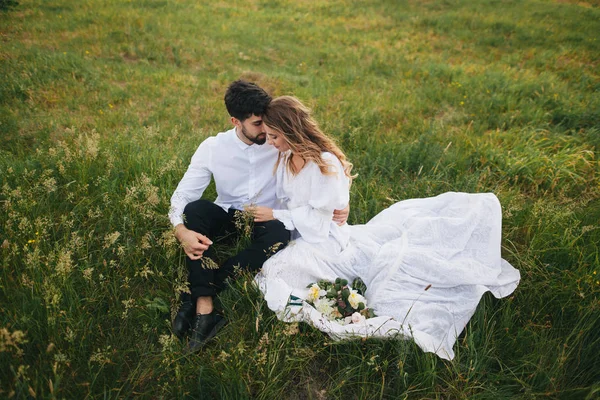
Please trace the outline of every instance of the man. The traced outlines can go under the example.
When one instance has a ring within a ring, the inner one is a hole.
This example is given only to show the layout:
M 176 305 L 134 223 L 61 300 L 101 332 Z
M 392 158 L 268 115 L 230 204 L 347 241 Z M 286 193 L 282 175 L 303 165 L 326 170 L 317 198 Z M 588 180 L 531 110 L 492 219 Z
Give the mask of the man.
M 261 116 L 272 99 L 261 87 L 239 79 L 229 86 L 225 95 L 225 105 L 231 117 L 233 129 L 208 138 L 202 142 L 193 157 L 187 171 L 172 196 L 169 217 L 175 229 L 175 235 L 181 244 L 187 256 L 188 278 L 191 294 L 182 294 L 182 305 L 173 322 L 173 332 L 182 338 L 191 327 L 191 337 L 188 343 L 188 352 L 196 352 L 225 324 L 225 319 L 214 310 L 213 299 L 223 287 L 226 279 L 232 275 L 236 267 L 254 272 L 259 270 L 266 259 L 289 242 L 290 234 L 281 222 L 276 220 L 254 223 L 249 246 L 219 266 L 214 263 L 213 239 L 236 232 L 235 226 L 236 212 L 250 205 L 260 205 L 277 209 L 278 202 L 275 193 L 275 180 L 273 169 L 279 153 L 273 146 L 262 146 L 267 141 Z M 211 176 L 215 179 L 217 198 L 214 203 L 200 198 L 211 180 Z M 344 223 L 349 213 L 347 209 L 335 212 L 334 221 Z

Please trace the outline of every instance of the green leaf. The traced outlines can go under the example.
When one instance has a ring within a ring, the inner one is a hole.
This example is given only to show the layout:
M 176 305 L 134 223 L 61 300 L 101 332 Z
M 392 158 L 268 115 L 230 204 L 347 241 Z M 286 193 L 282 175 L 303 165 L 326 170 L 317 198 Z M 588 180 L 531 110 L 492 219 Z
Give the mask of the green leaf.
M 354 279 L 352 283 L 352 288 L 356 290 L 359 294 L 364 295 L 367 289 L 367 287 L 366 285 L 360 277 L 358 277 Z
M 341 292 L 341 296 L 344 301 L 348 301 L 347 300 L 350 294 L 350 290 L 348 288 L 344 288 Z

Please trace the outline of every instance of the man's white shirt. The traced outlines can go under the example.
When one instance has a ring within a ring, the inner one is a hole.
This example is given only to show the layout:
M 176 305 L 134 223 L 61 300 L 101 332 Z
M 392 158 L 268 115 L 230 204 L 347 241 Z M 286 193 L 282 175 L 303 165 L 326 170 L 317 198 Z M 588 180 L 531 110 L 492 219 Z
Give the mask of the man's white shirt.
M 252 204 L 276 208 L 277 200 L 275 191 L 276 179 L 274 175 L 274 167 L 277 159 L 278 151 L 273 146 L 256 144 L 248 145 L 241 141 L 235 128 L 208 138 L 201 143 L 192 158 L 187 170 L 171 198 L 171 206 L 169 217 L 174 227 L 183 223 L 183 212 L 186 205 L 201 198 L 204 191 L 214 176 L 216 186 L 217 196 L 215 203 L 226 211 L 230 208 L 241 210 L 246 206 Z

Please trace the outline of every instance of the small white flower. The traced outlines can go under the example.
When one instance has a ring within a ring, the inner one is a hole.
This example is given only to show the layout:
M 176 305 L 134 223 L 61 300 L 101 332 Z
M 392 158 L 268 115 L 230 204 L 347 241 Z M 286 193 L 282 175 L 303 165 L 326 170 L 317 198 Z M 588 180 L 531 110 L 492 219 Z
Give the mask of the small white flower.
M 352 323 L 357 324 L 363 323 L 366 319 L 364 316 L 357 312 L 354 312 L 351 317 Z
M 348 300 L 350 304 L 354 309 L 358 309 L 359 303 L 363 302 L 362 303 L 366 306 L 366 299 L 361 295 L 357 292 L 353 290 L 351 290 L 351 292 L 349 296 L 348 295 Z
M 314 303 L 315 308 L 329 319 L 331 319 L 332 314 L 334 310 L 332 306 L 332 302 L 326 299 L 317 299 Z

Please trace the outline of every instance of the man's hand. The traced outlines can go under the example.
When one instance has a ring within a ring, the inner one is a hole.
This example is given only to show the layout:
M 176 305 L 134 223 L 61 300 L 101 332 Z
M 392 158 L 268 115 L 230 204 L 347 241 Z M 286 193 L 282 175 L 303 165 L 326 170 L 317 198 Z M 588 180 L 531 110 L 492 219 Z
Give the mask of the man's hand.
M 254 216 L 254 222 L 265 222 L 270 221 L 275 219 L 273 215 L 273 209 L 268 207 L 260 206 L 251 206 L 246 208 L 246 211 L 250 213 Z
M 209 238 L 201 234 L 186 228 L 183 224 L 178 224 L 175 229 L 175 236 L 179 241 L 188 257 L 192 260 L 197 260 L 201 258 L 204 251 L 208 249 L 213 243 Z
M 350 207 L 348 204 L 344 209 L 340 210 L 334 210 L 333 216 L 333 220 L 336 224 L 340 226 L 345 224 L 348 218 L 349 214 Z

